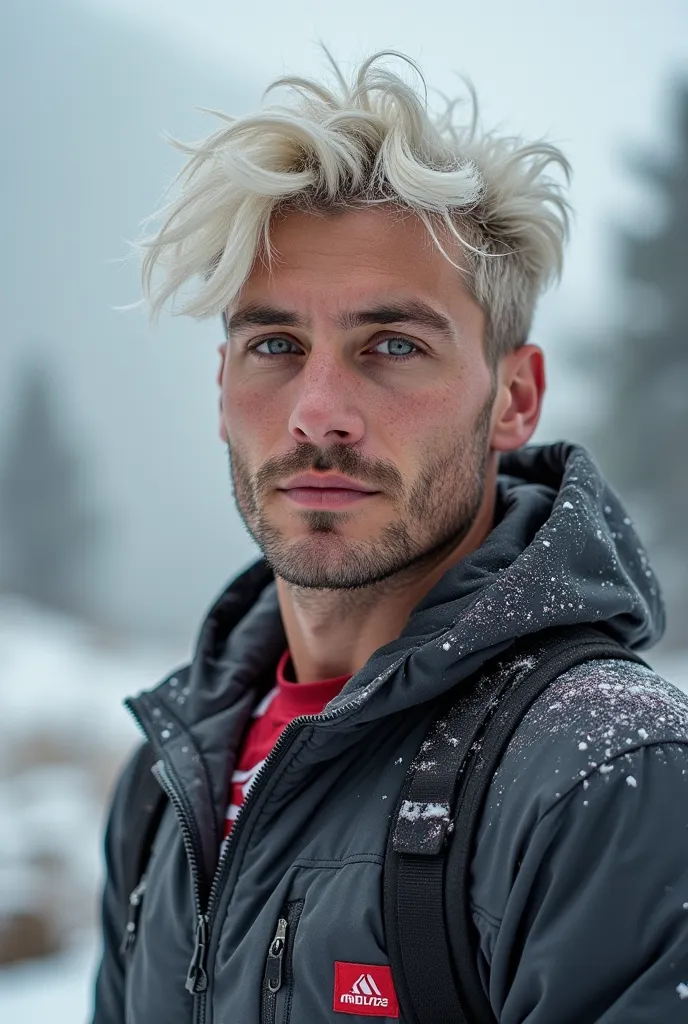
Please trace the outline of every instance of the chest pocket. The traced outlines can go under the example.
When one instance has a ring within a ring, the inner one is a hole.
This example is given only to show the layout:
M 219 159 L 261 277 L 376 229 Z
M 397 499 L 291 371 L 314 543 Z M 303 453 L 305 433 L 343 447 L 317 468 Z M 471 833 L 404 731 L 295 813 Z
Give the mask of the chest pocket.
M 261 997 L 260 1024 L 286 1024 L 290 1021 L 294 982 L 293 965 L 293 956 L 296 934 L 304 903 L 303 898 L 287 902 L 281 909 L 274 935 L 267 952 Z
M 301 867 L 292 878 L 289 897 L 280 906 L 272 928 L 272 937 L 265 952 L 260 1001 L 260 1024 L 285 1024 L 312 1021 L 346 1024 L 348 1015 L 398 1022 L 397 1004 L 384 942 L 381 899 L 383 858 L 372 855 L 359 858 L 351 857 L 342 862 L 328 861 Z

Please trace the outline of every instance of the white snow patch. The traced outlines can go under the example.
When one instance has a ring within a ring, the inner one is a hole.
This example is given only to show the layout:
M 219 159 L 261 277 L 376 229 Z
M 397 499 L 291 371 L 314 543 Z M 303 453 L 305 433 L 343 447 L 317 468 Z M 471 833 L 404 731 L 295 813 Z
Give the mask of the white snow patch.
M 449 807 L 446 803 L 416 802 L 403 800 L 399 814 L 400 817 L 410 821 L 441 819 L 448 819 L 449 815 Z
M 627 776 L 626 781 L 627 785 L 633 788 L 637 788 L 637 783 L 636 779 L 632 776 L 628 775 L 630 776 Z
M 676 986 L 676 990 L 678 994 L 680 999 L 683 1000 L 688 998 L 688 984 L 681 982 Z
M 562 506 L 563 508 L 568 509 L 573 509 L 574 507 L 572 503 L 568 501 L 565 501 Z

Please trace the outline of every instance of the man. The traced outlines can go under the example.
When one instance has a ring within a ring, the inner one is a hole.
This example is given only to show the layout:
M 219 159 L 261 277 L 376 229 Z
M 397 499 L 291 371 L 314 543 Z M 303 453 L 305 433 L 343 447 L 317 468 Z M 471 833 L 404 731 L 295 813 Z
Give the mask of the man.
M 129 704 L 159 759 L 154 773 L 169 798 L 129 920 L 123 868 L 134 768 L 125 770 L 114 799 L 107 839 L 108 877 L 103 903 L 104 953 L 95 996 L 97 1024 L 336 1022 L 346 1017 L 398 1019 L 382 909 L 382 875 L 389 825 L 409 763 L 417 753 L 443 697 L 462 688 L 497 653 L 546 627 L 593 623 L 628 649 L 646 648 L 661 635 L 665 619 L 658 586 L 631 521 L 586 452 L 572 444 L 525 448 L 538 423 L 545 384 L 543 352 L 527 341 L 537 295 L 559 269 L 567 225 L 567 205 L 548 169 L 569 170 L 558 150 L 455 125 L 450 114 L 434 120 L 413 88 L 381 64 L 380 53 L 363 64 L 350 86 L 337 70 L 337 89 L 294 78 L 287 102 L 224 123 L 189 154 L 181 189 L 145 246 L 144 284 L 155 311 L 184 285 L 201 278 L 184 312 L 223 317 L 228 337 L 220 347 L 220 437 L 227 444 L 238 511 L 265 556 L 234 581 L 209 611 L 192 664 Z M 478 970 L 495 1019 L 503 1024 L 671 1024 L 688 1018 L 688 699 L 641 664 L 609 659 L 580 665 L 558 677 L 525 715 L 492 781 L 471 863 L 471 904 Z

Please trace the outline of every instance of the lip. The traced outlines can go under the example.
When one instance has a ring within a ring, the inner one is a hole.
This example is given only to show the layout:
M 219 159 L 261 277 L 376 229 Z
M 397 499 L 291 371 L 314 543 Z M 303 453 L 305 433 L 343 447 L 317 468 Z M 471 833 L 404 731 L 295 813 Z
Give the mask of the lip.
M 377 492 L 367 492 L 353 489 L 337 488 L 306 487 L 304 488 L 292 488 L 281 491 L 287 500 L 295 504 L 306 507 L 332 510 L 347 508 L 366 501 L 371 498 L 375 497 Z
M 328 490 L 332 489 L 350 491 L 362 493 L 377 493 L 375 489 L 346 477 L 334 475 L 312 474 L 304 474 L 294 478 L 286 485 L 279 489 L 285 491 L 308 488 L 322 490 Z

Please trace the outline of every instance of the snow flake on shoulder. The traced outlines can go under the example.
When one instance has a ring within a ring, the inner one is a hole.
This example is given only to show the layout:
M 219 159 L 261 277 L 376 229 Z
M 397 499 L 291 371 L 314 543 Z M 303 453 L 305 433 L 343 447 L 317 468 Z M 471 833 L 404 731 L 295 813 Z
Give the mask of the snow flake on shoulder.
M 515 782 L 519 776 L 531 786 L 536 777 L 550 777 L 554 798 L 563 794 L 574 782 L 587 788 L 587 778 L 596 773 L 604 780 L 611 781 L 617 769 L 623 773 L 630 766 L 629 754 L 641 747 L 656 746 L 660 755 L 665 743 L 688 744 L 688 696 L 644 665 L 621 660 L 589 661 L 570 670 L 555 680 L 524 717 L 511 742 L 496 777 L 500 784 Z M 632 789 L 636 780 L 629 775 L 626 782 Z
M 551 741 L 575 739 L 575 745 L 580 751 L 603 750 L 605 759 L 630 746 L 675 740 L 688 742 L 688 696 L 645 666 L 637 663 L 620 660 L 589 661 L 573 668 L 554 681 L 525 718 L 513 741 L 515 746 L 532 743 L 538 734 L 544 735 Z

